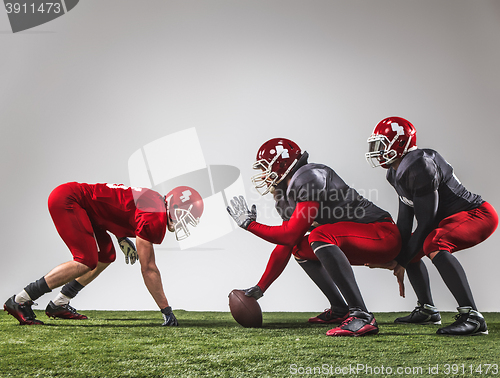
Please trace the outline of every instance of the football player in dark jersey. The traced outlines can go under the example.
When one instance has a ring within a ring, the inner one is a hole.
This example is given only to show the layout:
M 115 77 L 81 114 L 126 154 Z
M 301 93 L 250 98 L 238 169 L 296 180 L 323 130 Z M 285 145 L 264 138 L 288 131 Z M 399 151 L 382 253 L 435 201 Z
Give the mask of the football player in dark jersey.
M 176 187 L 164 197 L 154 191 L 144 188 L 134 188 L 113 184 L 89 184 L 72 182 L 60 185 L 51 192 L 48 202 L 49 211 L 59 234 L 72 253 L 74 259 L 56 267 L 44 276 L 26 286 L 22 291 L 8 299 L 4 305 L 4 310 L 17 319 L 21 325 L 30 325 L 43 324 L 35 315 L 32 309 L 33 301 L 57 287 L 64 285 L 57 297 L 47 305 L 46 312 L 48 317 L 71 319 L 87 319 L 69 305 L 69 301 L 85 286 L 91 282 L 111 263 L 116 259 L 115 250 L 109 232 L 116 236 L 127 259 L 139 259 L 144 282 L 163 315 L 165 326 L 174 326 L 178 324 L 163 290 L 160 272 L 155 262 L 153 244 L 160 244 L 164 238 L 166 229 L 175 233 L 178 239 L 182 239 L 190 235 L 186 225 L 196 226 L 203 211 L 203 199 L 194 189 L 187 187 Z M 136 237 L 137 250 L 128 238 Z
M 243 197 L 234 197 L 228 211 L 240 227 L 276 245 L 271 255 L 265 271 L 257 285 L 244 291 L 246 295 L 259 299 L 276 278 L 281 274 L 292 255 L 329 300 L 330 308 L 323 313 L 308 320 L 313 323 L 342 323 L 327 332 L 328 336 L 360 336 L 378 333 L 378 326 L 372 313 L 368 312 L 350 265 L 362 265 L 366 263 L 385 263 L 394 259 L 400 248 L 400 236 L 397 228 L 389 214 L 358 194 L 356 190 L 350 187 L 327 165 L 308 163 L 308 152 L 302 152 L 298 145 L 288 139 L 276 138 L 268 141 L 262 145 L 257 154 L 257 160 L 252 167 L 260 172 L 251 179 L 255 186 L 262 195 L 272 192 L 275 200 L 275 207 L 283 221 L 282 226 L 267 226 L 257 222 L 255 204 L 250 211 Z
M 425 255 L 429 257 L 458 303 L 458 314 L 455 322 L 448 326 L 438 329 L 437 333 L 447 335 L 464 335 L 487 334 L 487 325 L 482 315 L 477 309 L 464 269 L 452 253 L 471 247 L 485 240 L 494 232 L 498 224 L 498 217 L 495 209 L 478 195 L 470 192 L 463 186 L 454 174 L 452 166 L 437 152 L 431 149 L 418 149 L 416 143 L 416 130 L 410 122 L 400 117 L 389 117 L 378 123 L 368 141 L 370 150 L 365 156 L 373 167 L 380 166 L 387 169 L 387 179 L 399 195 L 399 208 L 397 224 L 402 237 L 402 248 L 395 260 L 387 264 L 370 264 L 371 267 L 379 267 L 391 269 L 398 278 L 401 289 L 405 270 L 418 299 L 417 306 L 410 315 L 396 319 L 396 323 L 441 324 L 441 317 L 432 299 L 427 269 L 421 258 Z M 412 234 L 414 218 L 417 222 L 417 226 Z

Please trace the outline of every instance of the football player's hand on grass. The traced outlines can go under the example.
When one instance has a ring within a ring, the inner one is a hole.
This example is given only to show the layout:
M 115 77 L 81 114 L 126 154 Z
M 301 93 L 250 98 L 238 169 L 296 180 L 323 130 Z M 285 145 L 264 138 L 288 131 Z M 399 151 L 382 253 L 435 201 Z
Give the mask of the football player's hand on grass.
M 164 324 L 163 322 L 162 326 L 178 326 L 178 322 L 170 306 L 160 310 L 162 314 L 164 319 Z
M 125 238 L 119 238 L 118 241 L 120 247 L 125 256 L 126 265 L 127 264 L 129 264 L 129 260 L 131 265 L 133 265 L 139 258 L 134 244 L 129 238 L 123 237 Z
M 238 225 L 240 227 L 244 229 L 248 228 L 249 224 L 256 220 L 257 216 L 256 205 L 252 205 L 251 211 L 249 210 L 246 202 L 243 196 L 235 197 L 230 201 L 231 205 L 226 208 L 228 212 Z
M 256 285 L 250 288 L 244 290 L 246 296 L 250 297 L 254 297 L 257 300 L 263 296 L 263 293 L 260 287 Z

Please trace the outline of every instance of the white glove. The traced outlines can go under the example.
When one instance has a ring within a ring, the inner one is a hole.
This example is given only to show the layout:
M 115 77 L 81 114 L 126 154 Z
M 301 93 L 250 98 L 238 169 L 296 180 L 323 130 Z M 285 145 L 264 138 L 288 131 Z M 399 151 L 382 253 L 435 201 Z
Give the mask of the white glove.
M 124 237 L 125 238 L 119 238 L 118 241 L 119 245 L 125 256 L 126 265 L 127 264 L 129 264 L 129 258 L 130 260 L 130 264 L 133 265 L 139 258 L 137 251 L 133 242 L 128 238 Z
M 228 205 L 227 210 L 230 215 L 235 221 L 240 228 L 247 229 L 249 224 L 256 220 L 257 215 L 256 204 L 252 205 L 251 211 L 249 210 L 246 202 L 243 196 L 235 197 L 230 201 L 232 207 Z

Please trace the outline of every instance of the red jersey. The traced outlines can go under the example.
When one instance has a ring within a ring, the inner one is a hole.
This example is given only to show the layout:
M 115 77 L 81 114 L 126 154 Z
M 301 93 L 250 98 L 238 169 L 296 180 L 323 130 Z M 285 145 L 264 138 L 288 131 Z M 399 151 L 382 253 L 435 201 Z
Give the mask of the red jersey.
M 152 190 L 145 188 L 133 188 L 122 185 L 112 184 L 97 184 L 75 183 L 79 188 L 76 200 L 85 210 L 93 226 L 110 232 L 119 238 L 124 237 L 133 237 L 138 236 L 152 243 L 159 244 L 163 241 L 167 226 L 167 215 L 164 197 Z

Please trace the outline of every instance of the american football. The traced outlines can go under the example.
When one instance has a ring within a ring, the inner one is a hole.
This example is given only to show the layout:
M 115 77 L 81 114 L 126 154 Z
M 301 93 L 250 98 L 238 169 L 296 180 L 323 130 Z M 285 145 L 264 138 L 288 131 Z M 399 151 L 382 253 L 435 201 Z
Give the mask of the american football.
M 234 289 L 229 295 L 229 308 L 234 319 L 242 326 L 247 328 L 252 327 L 254 328 L 262 326 L 262 312 L 260 306 L 255 298 L 246 296 L 243 290 Z

